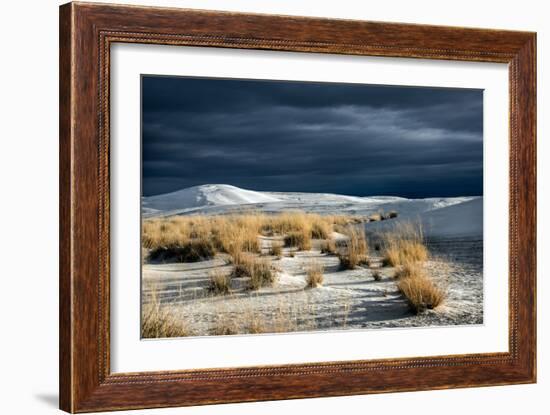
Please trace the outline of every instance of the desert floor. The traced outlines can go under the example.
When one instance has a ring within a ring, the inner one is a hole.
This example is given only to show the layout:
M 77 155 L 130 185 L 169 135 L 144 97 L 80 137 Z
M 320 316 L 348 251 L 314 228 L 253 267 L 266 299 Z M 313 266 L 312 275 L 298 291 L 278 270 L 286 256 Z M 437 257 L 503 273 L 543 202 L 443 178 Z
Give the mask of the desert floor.
M 430 259 L 425 265 L 429 273 L 436 282 L 447 290 L 448 295 L 443 305 L 434 310 L 428 310 L 417 315 L 410 310 L 406 300 L 397 289 L 394 268 L 382 267 L 381 254 L 375 251 L 370 252 L 371 264 L 352 270 L 340 270 L 338 256 L 321 253 L 317 240 L 310 251 L 297 251 L 293 248 L 284 248 L 282 258 L 270 257 L 279 275 L 273 287 L 263 287 L 256 291 L 246 290 L 245 281 L 233 278 L 231 293 L 224 295 L 213 295 L 207 290 L 210 273 L 217 269 L 228 273 L 232 270 L 226 255 L 220 254 L 210 260 L 193 263 L 145 263 L 142 269 L 142 302 L 146 304 L 155 300 L 182 321 L 191 336 L 203 336 L 217 334 L 239 334 L 352 329 L 370 329 L 388 327 L 416 327 L 479 324 L 483 324 L 483 241 L 479 238 L 450 237 L 429 240 Z M 305 270 L 314 260 L 324 265 L 324 284 L 319 288 L 306 288 Z M 262 248 L 268 248 L 272 241 L 267 237 L 262 240 Z M 382 279 L 376 281 L 372 275 L 378 270 Z

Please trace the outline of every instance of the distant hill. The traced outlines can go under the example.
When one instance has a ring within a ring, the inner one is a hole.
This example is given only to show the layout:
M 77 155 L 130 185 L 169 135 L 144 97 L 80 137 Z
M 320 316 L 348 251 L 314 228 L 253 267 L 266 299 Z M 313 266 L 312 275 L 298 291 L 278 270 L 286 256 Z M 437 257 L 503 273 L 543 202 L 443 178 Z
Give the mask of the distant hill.
M 247 190 L 235 186 L 223 184 L 207 184 L 183 189 L 174 192 L 142 198 L 142 211 L 144 217 L 198 214 L 216 214 L 231 213 L 254 210 L 273 213 L 288 210 L 300 210 L 322 214 L 345 214 L 368 215 L 373 213 L 394 211 L 398 213 L 398 219 L 380 222 L 371 222 L 366 227 L 374 230 L 394 225 L 396 221 L 406 221 L 421 222 L 427 234 L 482 235 L 483 220 L 483 197 L 466 197 L 410 199 L 392 196 L 374 196 L 362 197 L 321 193 L 287 192 L 267 192 Z

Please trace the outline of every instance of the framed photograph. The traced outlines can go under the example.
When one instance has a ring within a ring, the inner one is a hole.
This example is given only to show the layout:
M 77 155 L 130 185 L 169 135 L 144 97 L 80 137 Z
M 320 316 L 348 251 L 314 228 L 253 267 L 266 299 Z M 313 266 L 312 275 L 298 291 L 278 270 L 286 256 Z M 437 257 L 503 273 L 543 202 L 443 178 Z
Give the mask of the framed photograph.
M 528 383 L 536 382 L 536 107 L 536 34 L 525 32 L 80 3 L 70 3 L 60 7 L 60 407 L 69 413 Z

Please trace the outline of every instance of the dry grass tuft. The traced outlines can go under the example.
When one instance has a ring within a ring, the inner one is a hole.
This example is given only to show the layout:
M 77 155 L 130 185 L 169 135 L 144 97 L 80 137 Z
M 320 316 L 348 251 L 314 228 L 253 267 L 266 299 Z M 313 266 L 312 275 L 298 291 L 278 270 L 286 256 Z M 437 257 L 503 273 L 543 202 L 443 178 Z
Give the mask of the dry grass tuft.
M 367 263 L 368 259 L 367 257 L 368 249 L 364 231 L 354 226 L 350 226 L 346 228 L 345 233 L 349 239 L 346 244 L 346 252 L 339 255 L 340 265 L 342 269 L 355 269 L 359 265 Z
M 285 235 L 284 240 L 285 246 L 290 247 L 296 247 L 300 250 L 306 251 L 311 249 L 311 236 L 309 232 L 303 230 L 299 231 L 292 231 Z
M 262 231 L 272 234 L 284 235 L 293 232 L 301 231 L 302 232 L 311 233 L 311 224 L 314 216 L 316 220 L 319 215 L 309 214 L 299 211 L 292 211 L 290 212 L 285 212 L 274 215 L 264 216 L 263 222 L 261 227 Z
M 245 252 L 260 253 L 260 247 L 258 237 L 260 224 L 258 218 L 254 215 L 232 215 L 230 216 L 221 216 L 213 217 L 211 224 L 212 228 L 211 232 L 212 238 L 215 244 L 221 252 L 225 252 L 233 256 L 235 253 Z
M 329 238 L 329 237 L 332 232 L 332 224 L 328 223 L 326 219 L 322 218 L 320 215 L 311 215 L 311 237 L 315 239 L 325 239 Z
M 152 302 L 142 305 L 141 338 L 158 338 L 181 337 L 185 337 L 193 335 L 187 324 L 183 319 L 182 316 L 176 316 L 167 309 L 161 306 L 157 299 L 158 298 L 155 291 L 153 291 Z
M 446 297 L 446 292 L 440 288 L 430 279 L 425 274 L 403 278 L 398 283 L 398 287 L 401 292 L 407 299 L 411 309 L 417 313 L 423 312 L 428 309 L 433 309 L 441 305 Z
M 382 280 L 382 276 L 380 271 L 379 270 L 375 270 L 372 272 L 372 276 L 375 281 L 380 281 Z
M 216 253 L 215 248 L 209 240 L 200 238 L 202 239 L 190 239 L 185 244 L 179 245 L 173 245 L 154 248 L 149 254 L 148 259 L 154 261 L 189 262 L 196 262 L 213 258 Z
M 385 235 L 384 242 L 385 249 L 384 251 L 383 266 L 400 266 L 408 263 L 423 262 L 428 259 L 428 251 L 424 243 L 422 231 L 420 227 L 416 227 L 411 224 L 400 224 L 400 226 L 393 231 Z
M 329 239 L 325 239 L 321 244 L 321 253 L 329 254 L 334 255 L 338 253 L 337 248 L 334 239 L 330 238 Z
M 411 308 L 414 312 L 419 313 L 429 309 L 434 309 L 443 302 L 447 295 L 446 291 L 439 287 L 437 285 L 428 274 L 422 264 L 417 261 L 409 260 L 397 268 L 395 276 L 398 280 L 397 285 L 402 294 L 406 297 Z
M 270 255 L 271 255 L 275 256 L 279 258 L 282 257 L 282 246 L 279 244 L 272 243 L 272 244 L 269 251 Z
M 408 261 L 403 264 L 396 269 L 394 277 L 397 279 L 409 278 L 426 277 L 426 273 L 424 269 L 420 263 L 412 261 Z
M 234 266 L 232 274 L 233 277 L 237 278 L 250 277 L 254 266 L 256 259 L 253 255 L 249 254 L 243 254 L 238 257 L 238 261 L 234 261 Z
M 245 255 L 241 257 L 240 262 L 235 264 L 233 272 L 233 277 L 238 278 L 249 278 L 248 284 L 248 288 L 252 290 L 257 290 L 262 287 L 266 286 L 270 286 L 274 284 L 276 280 L 276 273 L 268 259 L 255 257 L 251 255 Z
M 231 275 L 223 272 L 222 270 L 216 269 L 211 271 L 209 277 L 209 284 L 207 288 L 211 292 L 215 294 L 227 294 L 231 292 Z
M 410 262 L 421 262 L 426 261 L 428 257 L 428 253 L 427 249 L 423 243 L 415 241 L 411 241 L 401 240 L 394 243 L 386 248 L 383 260 L 384 265 L 397 266 Z
M 324 279 L 324 269 L 323 265 L 316 261 L 311 262 L 306 269 L 306 287 L 311 288 L 316 288 L 322 286 Z
M 257 290 L 262 287 L 266 286 L 270 286 L 274 284 L 276 280 L 276 274 L 269 261 L 263 260 L 256 260 L 253 265 L 250 276 L 249 289 L 253 290 Z
M 227 252 L 229 255 L 228 261 L 227 262 L 231 264 L 238 264 L 241 262 L 243 257 L 249 255 L 248 253 L 243 252 L 238 244 L 236 244 L 230 248 Z

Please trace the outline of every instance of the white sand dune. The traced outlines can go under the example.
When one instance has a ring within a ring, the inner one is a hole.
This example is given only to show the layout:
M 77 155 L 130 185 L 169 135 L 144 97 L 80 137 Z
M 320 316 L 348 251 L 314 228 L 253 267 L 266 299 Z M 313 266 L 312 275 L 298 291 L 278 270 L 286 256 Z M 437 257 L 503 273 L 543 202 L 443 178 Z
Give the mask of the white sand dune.
M 242 189 L 231 185 L 215 184 L 196 186 L 165 194 L 142 198 L 142 206 L 149 212 L 164 212 L 192 210 L 198 208 L 212 206 L 241 205 L 246 204 L 268 203 L 279 202 L 279 199 L 264 192 L 258 192 Z
M 402 211 L 397 219 L 388 221 L 376 222 L 371 222 L 366 224 L 367 230 L 381 231 L 390 229 L 402 222 L 410 222 L 421 225 L 426 236 L 433 237 L 441 237 L 482 236 L 483 228 L 483 197 L 474 197 L 460 203 L 443 205 L 443 207 L 432 208 L 423 212 L 415 212 L 406 209 Z
M 469 201 L 439 209 L 426 212 L 422 217 L 423 226 L 430 235 L 435 236 L 476 236 L 474 235 L 482 236 L 483 230 L 483 198 L 479 197 Z
M 337 214 L 368 215 L 374 213 L 395 211 L 399 213 L 399 217 L 411 220 L 425 215 L 429 212 L 447 208 L 454 205 L 458 205 L 481 198 L 469 197 L 411 199 L 392 196 L 374 196 L 362 197 L 320 193 L 280 192 L 266 192 L 246 190 L 233 186 L 221 184 L 211 184 L 188 188 L 166 194 L 142 198 L 142 209 L 145 217 L 195 214 L 215 214 L 237 212 L 246 209 L 273 213 L 289 210 L 302 210 L 307 212 L 323 214 Z M 435 224 L 445 219 L 436 215 L 432 218 Z M 448 215 L 461 212 L 452 210 Z

